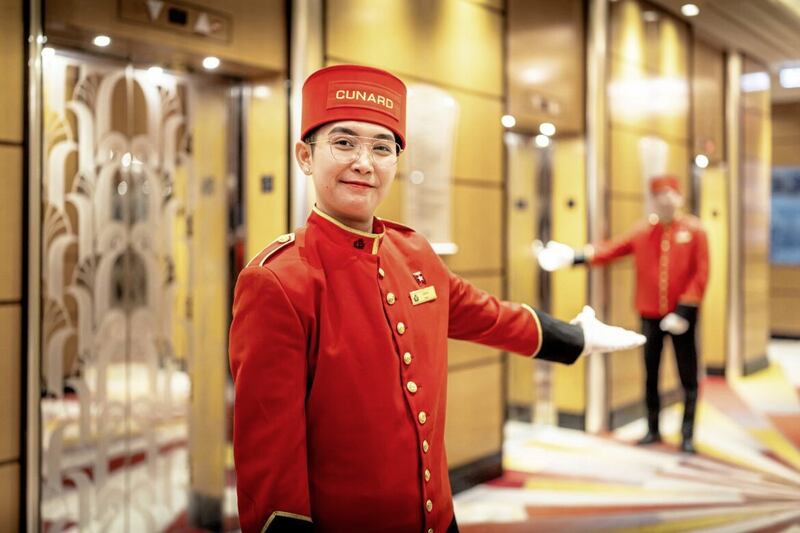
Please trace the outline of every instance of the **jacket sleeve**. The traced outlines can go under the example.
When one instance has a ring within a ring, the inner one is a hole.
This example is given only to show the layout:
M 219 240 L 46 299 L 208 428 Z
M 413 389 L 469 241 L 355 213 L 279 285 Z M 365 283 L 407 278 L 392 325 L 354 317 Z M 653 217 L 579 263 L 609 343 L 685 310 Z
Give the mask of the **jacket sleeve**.
M 707 237 L 706 233 L 702 227 L 698 227 L 694 232 L 695 244 L 695 270 L 682 294 L 679 297 L 679 303 L 683 305 L 699 306 L 703 298 L 707 284 L 709 271 L 709 258 Z
M 234 418 L 234 458 L 236 471 L 239 514 L 242 532 L 312 531 L 308 483 L 305 412 L 305 399 L 307 383 L 306 333 L 298 315 L 274 273 L 266 267 L 251 267 L 242 271 L 236 284 L 230 338 L 230 364 L 235 387 Z
M 452 338 L 476 342 L 497 348 L 547 360 L 561 362 L 569 364 L 575 361 L 582 352 L 584 345 L 582 328 L 555 319 L 544 313 L 534 310 L 528 306 L 502 301 L 484 291 L 477 288 L 462 278 L 450 272 L 449 329 L 448 335 Z
M 634 251 L 633 243 L 635 238 L 642 229 L 638 227 L 619 238 L 601 242 L 593 246 L 594 252 L 588 259 L 588 264 L 598 266 L 603 265 L 630 254 Z

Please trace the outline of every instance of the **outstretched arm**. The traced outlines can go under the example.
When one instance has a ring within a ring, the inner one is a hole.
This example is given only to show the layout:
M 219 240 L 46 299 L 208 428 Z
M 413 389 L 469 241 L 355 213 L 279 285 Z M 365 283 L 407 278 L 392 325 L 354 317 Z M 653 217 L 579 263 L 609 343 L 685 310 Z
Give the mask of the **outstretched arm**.
M 602 242 L 596 245 L 588 245 L 581 249 L 575 249 L 565 244 L 555 241 L 548 242 L 546 246 L 541 246 L 541 242 L 534 243 L 534 253 L 541 268 L 546 271 L 551 272 L 577 264 L 604 265 L 634 252 L 634 239 L 642 228 L 638 227 L 630 232 L 616 239 Z
M 581 355 L 593 352 L 605 352 L 632 348 L 644 344 L 644 337 L 635 332 L 606 325 L 596 319 L 591 308 L 587 308 L 571 323 L 564 322 L 526 305 L 502 301 L 472 285 L 455 274 L 450 273 L 450 298 L 449 337 L 477 342 L 505 350 L 550 361 L 571 364 Z

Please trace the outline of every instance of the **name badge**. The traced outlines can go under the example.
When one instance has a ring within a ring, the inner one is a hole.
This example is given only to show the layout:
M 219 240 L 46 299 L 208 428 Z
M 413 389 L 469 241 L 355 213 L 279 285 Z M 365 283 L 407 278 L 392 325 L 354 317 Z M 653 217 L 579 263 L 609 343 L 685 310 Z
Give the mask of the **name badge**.
M 437 299 L 436 291 L 434 286 L 429 286 L 410 292 L 409 295 L 414 306 L 418 305 Z
M 683 231 L 679 231 L 676 235 L 676 242 L 680 244 L 688 243 L 692 240 L 692 236 L 690 232 L 685 230 L 681 230 Z

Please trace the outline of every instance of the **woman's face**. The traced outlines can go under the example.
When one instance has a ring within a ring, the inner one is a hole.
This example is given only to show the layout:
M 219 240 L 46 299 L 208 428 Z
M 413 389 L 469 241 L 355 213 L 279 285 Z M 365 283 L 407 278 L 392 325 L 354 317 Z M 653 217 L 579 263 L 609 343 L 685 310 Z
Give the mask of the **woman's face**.
M 311 175 L 314 183 L 317 207 L 345 224 L 354 228 L 370 231 L 374 213 L 388 192 L 396 174 L 397 163 L 387 165 L 387 162 L 397 158 L 386 153 L 389 146 L 394 147 L 395 137 L 391 130 L 383 126 L 362 121 L 340 121 L 323 125 L 316 133 L 312 147 L 303 142 L 298 142 L 295 149 L 297 160 L 304 172 Z M 343 161 L 343 152 L 352 154 L 359 153 L 351 162 Z

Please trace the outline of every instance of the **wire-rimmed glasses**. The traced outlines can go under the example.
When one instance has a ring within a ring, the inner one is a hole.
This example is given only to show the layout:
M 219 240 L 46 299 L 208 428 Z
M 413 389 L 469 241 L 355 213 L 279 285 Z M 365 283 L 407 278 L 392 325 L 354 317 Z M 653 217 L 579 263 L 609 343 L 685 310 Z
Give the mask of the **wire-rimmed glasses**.
M 399 144 L 392 140 L 382 139 L 377 139 L 373 137 L 364 137 L 345 134 L 333 134 L 321 139 L 315 140 L 307 144 L 329 143 L 332 156 L 337 161 L 343 163 L 351 163 L 357 160 L 361 154 L 362 147 L 368 146 L 370 158 L 374 165 L 383 168 L 389 168 L 397 165 L 398 157 L 402 150 Z

